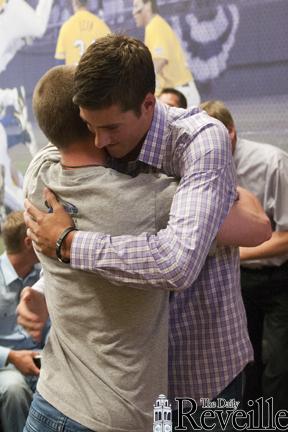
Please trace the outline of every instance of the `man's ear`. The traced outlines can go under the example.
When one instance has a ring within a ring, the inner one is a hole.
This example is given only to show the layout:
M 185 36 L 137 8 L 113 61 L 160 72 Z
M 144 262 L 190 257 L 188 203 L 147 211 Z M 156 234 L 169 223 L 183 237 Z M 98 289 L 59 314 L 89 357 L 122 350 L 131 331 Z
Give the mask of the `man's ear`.
M 32 241 L 27 235 L 24 239 L 24 243 L 25 249 L 29 250 L 33 248 Z
M 144 114 L 146 112 L 154 111 L 155 103 L 156 103 L 156 99 L 154 94 L 149 92 L 145 97 L 145 98 L 142 104 Z
M 228 127 L 229 136 L 231 141 L 232 151 L 232 155 L 234 152 L 236 147 L 237 137 L 237 133 L 236 129 L 234 125 L 232 125 Z

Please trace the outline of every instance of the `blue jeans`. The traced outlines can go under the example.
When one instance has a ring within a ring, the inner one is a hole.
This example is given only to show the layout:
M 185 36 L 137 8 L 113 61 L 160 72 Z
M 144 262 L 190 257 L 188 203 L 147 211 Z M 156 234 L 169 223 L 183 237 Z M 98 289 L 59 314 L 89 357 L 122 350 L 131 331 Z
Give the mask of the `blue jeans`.
M 0 429 L 4 432 L 22 432 L 28 413 L 33 394 L 29 384 L 28 379 L 31 378 L 30 384 L 35 384 L 36 379 L 32 377 L 25 378 L 18 370 L 12 367 L 5 367 L 0 369 L 0 424 Z
M 54 431 L 61 432 L 92 432 L 91 430 L 74 421 L 63 414 L 51 405 L 37 392 L 34 395 L 27 420 L 23 432 L 50 432 Z

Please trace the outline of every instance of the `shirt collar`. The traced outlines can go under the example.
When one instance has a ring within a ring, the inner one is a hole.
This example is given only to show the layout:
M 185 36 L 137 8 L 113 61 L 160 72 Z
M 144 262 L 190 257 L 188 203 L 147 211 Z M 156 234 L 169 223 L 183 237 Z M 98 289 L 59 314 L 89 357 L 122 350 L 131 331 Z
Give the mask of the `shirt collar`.
M 16 272 L 8 257 L 6 252 L 4 252 L 1 256 L 0 258 L 1 262 L 1 267 L 4 279 L 6 286 L 10 285 L 12 283 L 17 280 L 23 281 L 24 287 L 27 280 L 31 278 L 36 278 L 36 277 L 39 273 L 40 269 L 40 265 L 38 264 L 34 265 L 32 270 L 24 279 L 20 277 L 19 276 Z
M 139 155 L 138 160 L 156 168 L 160 169 L 162 166 L 163 157 L 165 152 L 164 149 L 166 142 L 166 133 L 167 113 L 168 109 L 166 105 L 156 100 L 152 123 L 145 139 Z
M 6 286 L 10 285 L 14 281 L 19 279 L 19 277 L 11 263 L 6 253 L 7 252 L 4 252 L 1 257 L 1 264 L 3 275 L 5 282 Z

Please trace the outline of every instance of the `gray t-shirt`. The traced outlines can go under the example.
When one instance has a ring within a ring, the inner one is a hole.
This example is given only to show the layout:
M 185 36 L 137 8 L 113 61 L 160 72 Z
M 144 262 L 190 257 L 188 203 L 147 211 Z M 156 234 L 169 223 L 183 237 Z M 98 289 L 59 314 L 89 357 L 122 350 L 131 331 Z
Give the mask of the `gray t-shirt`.
M 97 432 L 146 432 L 152 430 L 153 405 L 159 394 L 167 392 L 168 310 L 168 293 L 160 290 L 144 291 L 126 287 L 117 288 L 95 274 L 73 269 L 53 259 L 40 255 L 45 279 L 45 294 L 52 324 L 49 340 L 45 348 L 38 390 L 47 401 L 70 418 Z M 109 233 L 115 236 L 123 234 L 138 234 L 144 231 L 154 233 L 167 225 L 171 203 L 176 187 L 175 181 L 161 174 L 141 174 L 134 178 L 103 167 L 89 167 L 64 171 L 59 162 L 51 161 L 59 157 L 51 145 L 42 150 L 31 163 L 25 177 L 26 194 L 39 209 L 45 210 L 42 193 L 44 185 L 49 187 L 59 196 L 61 201 L 72 214 L 77 227 L 82 230 Z

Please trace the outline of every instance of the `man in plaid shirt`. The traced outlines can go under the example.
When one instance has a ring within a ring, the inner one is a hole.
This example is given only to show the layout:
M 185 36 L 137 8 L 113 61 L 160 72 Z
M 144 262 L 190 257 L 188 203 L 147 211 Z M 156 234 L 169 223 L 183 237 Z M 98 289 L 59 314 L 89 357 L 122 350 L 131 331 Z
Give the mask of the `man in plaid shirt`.
M 196 107 L 186 110 L 170 108 L 154 100 L 155 76 L 151 56 L 144 44 L 132 38 L 118 35 L 110 35 L 95 42 L 84 54 L 76 70 L 74 102 L 80 107 L 80 115 L 95 136 L 95 146 L 106 149 L 111 158 L 111 166 L 135 174 L 144 170 L 159 170 L 179 179 L 179 185 L 172 204 L 168 226 L 155 235 L 123 236 L 114 237 L 101 233 L 73 231 L 67 235 L 58 252 L 58 259 L 70 260 L 71 267 L 99 273 L 120 287 L 125 285 L 143 289 L 165 289 L 177 292 L 171 301 L 170 336 L 170 398 L 186 396 L 199 402 L 201 397 L 212 399 L 218 396 L 241 399 L 241 372 L 247 363 L 254 358 L 248 336 L 245 313 L 241 297 L 239 274 L 239 256 L 237 247 L 219 246 L 209 255 L 219 229 L 236 199 L 235 174 L 229 138 L 224 126 Z M 56 241 L 65 229 L 74 223 L 62 208 L 51 214 L 44 214 L 27 202 L 27 217 L 30 235 L 39 251 L 54 257 Z M 250 230 L 248 237 L 245 223 L 235 229 L 232 236 L 236 245 L 254 245 L 266 240 L 271 234 L 268 220 L 262 216 L 249 219 Z M 48 200 L 52 208 L 56 198 L 48 192 Z

